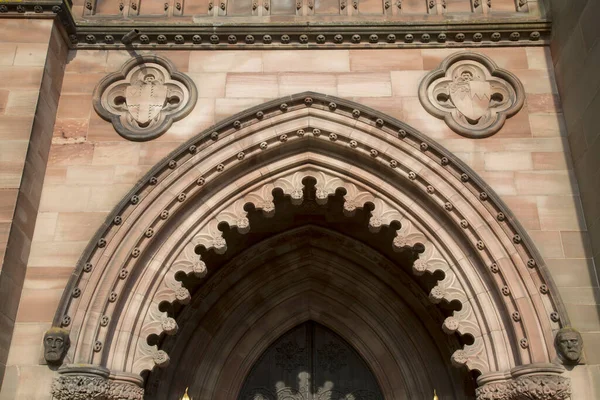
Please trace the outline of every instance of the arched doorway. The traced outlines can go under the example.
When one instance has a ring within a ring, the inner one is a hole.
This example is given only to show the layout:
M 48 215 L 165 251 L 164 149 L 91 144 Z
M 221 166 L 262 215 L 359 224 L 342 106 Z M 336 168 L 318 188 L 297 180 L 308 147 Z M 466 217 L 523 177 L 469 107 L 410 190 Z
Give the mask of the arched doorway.
M 408 246 L 395 252 L 390 245 L 396 229 L 385 227 L 375 234 L 368 229 L 369 208 L 358 210 L 351 216 L 344 214 L 344 190 L 339 191 L 322 204 L 317 203 L 314 178 L 305 178 L 301 204 L 280 191 L 274 190 L 275 215 L 268 217 L 261 210 L 249 209 L 247 217 L 252 230 L 245 233 L 223 226 L 223 236 L 229 248 L 221 255 L 200 245 L 196 250 L 210 269 L 202 279 L 181 276 L 183 284 L 191 290 L 191 303 L 181 310 L 164 308 L 170 314 L 177 315 L 179 329 L 176 335 L 156 338 L 174 362 L 163 368 L 155 369 L 148 375 L 146 393 L 149 399 L 175 399 L 188 385 L 190 395 L 195 399 L 236 400 L 253 368 L 274 341 L 296 326 L 313 321 L 338 334 L 358 353 L 374 376 L 385 399 L 429 398 L 435 388 L 448 399 L 473 398 L 475 382 L 467 370 L 452 367 L 451 354 L 465 345 L 471 338 L 448 335 L 438 328 L 458 305 L 451 302 L 433 308 L 426 294 L 429 287 L 435 285 L 435 275 L 425 274 L 419 283 L 411 278 L 411 267 L 420 250 Z
M 273 343 L 261 356 L 246 379 L 237 400 L 277 400 L 284 399 L 313 400 L 330 399 L 383 400 L 383 396 L 374 376 L 363 359 L 346 341 L 334 332 L 320 324 L 309 321 L 291 329 Z
M 154 168 L 116 208 L 83 255 L 57 312 L 54 325 L 70 331 L 73 344 L 66 359 L 79 367 L 63 370 L 56 389 L 78 377 L 83 364 L 95 368 L 109 387 L 143 386 L 148 399 L 177 399 L 188 384 L 195 399 L 236 399 L 253 365 L 273 341 L 295 326 L 312 319 L 339 334 L 359 353 L 374 374 L 385 399 L 428 398 L 435 387 L 443 398 L 473 398 L 476 376 L 482 384 L 510 379 L 513 368 L 529 366 L 518 374 L 558 375 L 547 363 L 554 358 L 553 332 L 569 321 L 543 261 L 528 236 L 504 204 L 474 172 L 433 141 L 397 120 L 352 102 L 313 93 L 304 93 L 260 105 L 225 121 L 187 143 Z

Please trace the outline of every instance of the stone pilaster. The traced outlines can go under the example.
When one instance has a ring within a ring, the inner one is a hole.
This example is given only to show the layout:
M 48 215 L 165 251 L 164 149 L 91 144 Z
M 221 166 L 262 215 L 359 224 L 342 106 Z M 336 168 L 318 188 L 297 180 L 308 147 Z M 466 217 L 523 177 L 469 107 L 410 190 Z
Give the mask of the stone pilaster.
M 530 364 L 528 365 L 516 367 L 506 372 L 496 372 L 484 375 L 478 379 L 477 400 L 568 400 L 571 396 L 571 388 L 570 379 L 562 375 L 565 371 L 562 366 L 554 364 Z
M 52 388 L 52 396 L 56 400 L 142 400 L 144 393 L 142 386 L 143 382 L 141 377 L 123 373 L 113 373 L 104 367 L 91 365 L 69 365 L 58 370 L 60 375 L 55 379 Z

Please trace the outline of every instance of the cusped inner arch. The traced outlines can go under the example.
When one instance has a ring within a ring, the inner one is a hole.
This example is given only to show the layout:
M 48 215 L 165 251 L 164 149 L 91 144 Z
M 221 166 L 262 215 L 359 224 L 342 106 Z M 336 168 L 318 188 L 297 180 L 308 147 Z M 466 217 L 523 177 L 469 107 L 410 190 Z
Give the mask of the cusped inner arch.
M 410 266 L 416 255 L 410 248 L 396 253 L 389 247 L 395 230 L 384 228 L 375 235 L 366 228 L 371 213 L 359 211 L 352 217 L 343 216 L 342 199 L 335 195 L 326 205 L 318 207 L 306 198 L 301 206 L 293 206 L 288 199 L 278 199 L 276 195 L 277 227 L 257 211 L 250 213 L 252 231 L 244 235 L 224 229 L 229 246 L 223 255 L 204 253 L 211 271 L 200 286 L 193 277 L 183 279 L 187 287 L 196 287 L 191 304 L 179 313 L 180 331 L 174 336 L 164 338 L 160 346 L 176 361 L 165 368 L 156 369 L 149 375 L 146 395 L 151 399 L 174 397 L 189 386 L 192 397 L 236 400 L 248 390 L 242 387 L 271 344 L 292 328 L 307 321 L 314 321 L 330 329 L 350 344 L 372 373 L 385 399 L 428 398 L 433 388 L 448 398 L 462 399 L 474 394 L 474 381 L 465 369 L 454 368 L 450 362 L 451 353 L 464 345 L 462 336 L 446 334 L 438 328 L 445 316 L 453 313 L 453 305 L 447 304 L 440 308 L 432 306 L 423 289 L 434 285 L 434 279 L 417 281 L 410 278 Z M 336 387 L 353 377 L 357 380 L 352 386 L 358 391 L 362 381 L 361 371 L 345 371 L 346 376 L 329 376 Z M 312 374 L 322 383 L 323 377 L 315 364 Z M 313 395 L 320 390 L 315 386 L 309 394 Z M 272 364 L 271 368 L 277 374 L 278 366 Z
M 55 317 L 54 325 L 70 328 L 72 344 L 68 357 L 71 362 L 103 365 L 114 371 L 138 374 L 168 365 L 171 358 L 160 346 L 165 335 L 177 335 L 180 311 L 189 303 L 196 288 L 186 287 L 185 276 L 198 278 L 200 288 L 210 266 L 197 252 L 227 254 L 229 242 L 223 232 L 224 225 L 243 234 L 253 231 L 249 213 L 256 210 L 277 222 L 275 196 L 279 193 L 295 205 L 303 204 L 309 178 L 314 190 L 314 203 L 319 207 L 335 197 L 341 198 L 343 213 L 350 218 L 357 212 L 368 212 L 367 229 L 374 234 L 385 228 L 393 232 L 387 250 L 401 252 L 410 248 L 419 254 L 410 267 L 413 275 L 436 278 L 427 295 L 433 304 L 459 304 L 437 328 L 447 334 L 473 338 L 451 353 L 452 363 L 480 373 L 505 370 L 517 365 L 553 359 L 552 332 L 568 322 L 560 298 L 542 260 L 528 236 L 504 204 L 475 173 L 432 140 L 395 119 L 349 101 L 313 93 L 304 93 L 260 105 L 225 121 L 192 139 L 149 172 L 117 207 L 83 254 Z

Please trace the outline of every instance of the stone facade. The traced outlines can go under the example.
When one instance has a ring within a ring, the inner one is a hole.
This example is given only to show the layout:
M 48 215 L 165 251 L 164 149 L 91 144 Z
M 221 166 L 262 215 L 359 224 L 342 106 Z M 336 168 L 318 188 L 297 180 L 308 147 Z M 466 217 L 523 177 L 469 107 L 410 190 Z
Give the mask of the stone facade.
M 97 47 L 68 49 L 66 37 L 49 19 L 0 19 L 3 79 L 0 85 L 0 147 L 0 345 L 0 399 L 142 398 L 142 387 L 151 395 L 156 377 L 143 383 L 138 373 L 162 365 L 174 392 L 155 391 L 172 396 L 191 386 L 190 394 L 195 398 L 193 382 L 176 382 L 177 364 L 189 362 L 176 338 L 200 340 L 185 323 L 190 308 L 178 318 L 148 311 L 143 332 L 165 335 L 165 351 L 144 342 L 130 362 L 120 347 L 102 348 L 110 340 L 82 335 L 89 327 L 113 327 L 109 312 L 99 313 L 88 286 L 67 286 L 74 272 L 101 288 L 102 279 L 85 277 L 100 261 L 86 271 L 86 257 L 99 248 L 112 251 L 112 235 L 101 236 L 120 223 L 142 238 L 160 237 L 161 226 L 149 228 L 163 211 L 144 202 L 151 186 L 157 186 L 156 204 L 169 196 L 175 206 L 202 195 L 183 191 L 187 164 L 166 157 L 179 148 L 184 161 L 205 149 L 215 149 L 215 171 L 244 162 L 260 164 L 267 153 L 279 145 L 323 140 L 323 155 L 342 143 L 375 159 L 371 173 L 348 174 L 357 187 L 386 168 L 403 175 L 397 180 L 415 183 L 424 199 L 448 194 L 459 181 L 467 188 L 480 188 L 477 177 L 445 176 L 440 165 L 431 169 L 442 178 L 418 174 L 417 162 L 391 156 L 393 147 L 409 143 L 406 159 L 419 160 L 431 153 L 434 161 L 423 162 L 423 171 L 439 157 L 455 157 L 471 168 L 512 212 L 523 232 L 491 213 L 491 220 L 517 230 L 487 236 L 474 221 L 486 214 L 476 206 L 451 223 L 422 225 L 465 232 L 477 253 L 481 234 L 491 253 L 518 246 L 510 262 L 468 261 L 492 269 L 480 293 L 490 294 L 490 315 L 506 305 L 509 311 L 498 325 L 522 334 L 516 338 L 504 333 L 509 351 L 486 356 L 487 368 L 462 350 L 459 334 L 479 335 L 464 313 L 428 325 L 434 341 L 452 348 L 443 361 L 481 372 L 477 399 L 545 399 L 542 388 L 550 388 L 555 398 L 590 399 L 600 397 L 600 328 L 597 265 L 593 199 L 600 189 L 586 173 L 594 136 L 587 135 L 585 151 L 576 139 L 579 123 L 566 80 L 569 74 L 559 53 L 569 47 L 556 38 L 555 46 L 469 47 L 516 77 L 523 85 L 523 106 L 490 138 L 468 138 L 455 133 L 444 121 L 428 113 L 419 100 L 419 85 L 425 76 L 462 48 L 407 48 L 279 49 L 181 50 Z M 166 59 L 194 82 L 198 95 L 194 109 L 157 138 L 137 143 L 123 137 L 93 109 L 94 91 L 99 82 L 137 55 L 157 55 Z M 197 280 L 191 293 L 174 278 L 165 284 L 173 291 L 164 301 L 199 306 L 198 299 L 219 296 L 229 302 L 240 289 L 215 281 L 210 256 L 205 263 L 182 251 L 179 267 Z M 584 357 L 574 365 L 556 366 L 552 335 L 567 324 L 580 330 L 584 345 Z M 72 343 L 61 370 L 44 360 L 43 334 L 53 326 L 72 329 Z M 331 190 L 316 184 L 315 204 L 333 204 L 338 186 L 346 190 L 345 215 L 363 207 L 364 202 L 349 203 L 351 187 L 341 174 Z M 242 234 L 264 229 L 234 203 L 218 217 Z M 313 170 L 306 174 L 284 176 L 272 185 L 301 204 L 304 178 L 316 176 Z M 277 227 L 281 210 L 261 192 L 261 202 L 248 194 L 247 199 Z M 381 219 L 364 227 L 373 234 L 391 223 L 391 214 L 375 214 L 384 207 L 373 199 L 383 194 L 365 184 L 364 191 L 372 190 L 373 213 Z M 442 372 L 437 395 L 463 398 L 453 385 L 463 374 Z M 141 241 L 114 258 L 144 260 L 147 249 Z M 87 316 L 67 311 L 87 301 L 94 305 L 93 324 L 78 323 Z M 198 134 L 221 130 L 231 147 L 221 147 L 222 140 L 188 142 Z M 195 243 L 226 255 L 236 247 L 210 238 Z M 136 223 L 128 221 L 129 211 L 112 215 L 112 209 L 127 210 L 132 204 L 144 211 Z M 367 319 L 356 324 L 357 339 L 349 342 L 359 349 L 368 326 Z M 393 125 L 396 143 L 383 146 L 377 129 L 390 132 Z M 412 265 L 413 279 L 429 276 L 425 262 Z M 333 108 L 323 96 L 289 97 L 307 91 L 338 97 Z M 287 135 L 288 128 L 264 128 L 265 123 L 306 130 L 301 137 Z M 410 126 L 406 142 L 388 116 Z M 225 204 L 237 195 L 213 191 L 213 201 Z M 540 256 L 534 269 L 519 258 L 537 251 Z M 114 271 L 114 282 L 126 282 L 138 273 Z M 236 262 L 260 272 L 261 257 Z M 422 297 L 437 306 L 445 297 L 434 290 Z M 261 341 L 250 336 L 237 349 L 243 353 Z M 402 328 L 381 322 L 379 329 L 401 336 Z M 404 388 L 383 385 L 385 396 L 399 396 Z M 204 385 L 218 394 L 223 387 L 215 376 Z M 237 188 L 255 178 L 251 175 L 226 181 Z M 176 192 L 162 191 L 163 179 L 174 179 Z M 186 248 L 173 237 L 163 241 L 174 249 Z M 421 260 L 435 260 L 425 241 Z M 356 286 L 369 304 L 376 304 L 363 286 Z M 140 181 L 150 170 L 157 171 L 154 182 Z M 484 190 L 474 197 L 496 205 Z M 292 261 L 282 260 L 280 266 L 294 274 Z M 407 346 L 408 352 L 426 354 L 429 349 Z M 223 282 L 236 279 L 235 272 L 221 273 Z M 238 121 L 230 116 L 258 106 Z M 382 344 L 371 338 L 365 348 L 383 348 Z M 394 365 L 393 356 L 381 357 L 381 365 Z M 271 289 L 294 290 L 277 281 Z M 388 196 L 392 191 L 386 180 L 379 178 Z M 243 316 L 258 321 L 258 309 Z M 346 165 L 355 159 L 339 150 Z M 443 254 L 459 254 L 459 243 Z M 331 283 L 342 294 L 343 279 Z M 74 9 L 85 15 L 85 4 L 76 4 Z M 223 370 L 222 376 L 236 377 L 236 371 Z M 368 107 L 382 114 L 371 114 L 355 105 Z M 436 238 L 430 242 L 443 249 L 444 241 Z M 394 251 L 408 244 L 393 240 Z M 261 108 L 262 103 L 281 98 L 280 102 Z M 586 29 L 586 44 L 595 36 Z M 490 342 L 504 342 L 490 333 Z M 198 163 L 193 165 L 202 173 L 205 164 Z M 111 305 L 108 288 L 101 289 Z M 281 100 L 291 109 L 282 112 Z M 437 143 L 449 153 L 438 153 Z M 203 163 L 212 162 L 208 151 Z M 348 266 L 347 274 L 360 273 Z M 273 321 L 283 318 L 273 311 Z M 515 278 L 526 270 L 526 278 Z M 294 154 L 286 157 L 291 166 Z
M 67 52 L 67 47 L 58 31 L 49 20 L 17 20 L 1 19 L 0 24 L 2 35 L 2 70 L 5 76 L 0 91 L 0 123 L 1 127 L 0 142 L 0 250 L 0 288 L 2 301 L 0 307 L 0 370 L 5 372 L 8 353 L 17 317 L 20 295 L 24 287 L 29 253 L 34 232 L 51 141 L 51 133 L 57 110 Z
M 556 21 L 553 31 L 552 54 L 552 63 L 556 71 L 556 78 L 561 97 L 567 124 L 568 138 L 574 161 L 574 170 L 577 176 L 588 230 L 590 235 L 590 245 L 597 269 L 600 262 L 600 222 L 599 207 L 600 201 L 598 193 L 600 174 L 600 162 L 597 156 L 600 144 L 597 126 L 597 112 L 600 105 L 600 84 L 595 69 L 600 57 L 600 45 L 598 39 L 598 30 L 593 17 L 599 14 L 599 3 L 592 1 L 576 1 L 571 8 L 558 1 L 552 1 L 553 16 Z

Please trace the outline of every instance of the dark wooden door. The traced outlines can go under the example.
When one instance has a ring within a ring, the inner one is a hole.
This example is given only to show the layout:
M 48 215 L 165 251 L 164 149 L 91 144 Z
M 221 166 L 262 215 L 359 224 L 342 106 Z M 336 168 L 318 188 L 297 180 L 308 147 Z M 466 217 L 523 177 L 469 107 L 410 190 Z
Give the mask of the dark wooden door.
M 383 396 L 374 376 L 364 361 L 354 349 L 337 334 L 321 325 L 309 321 L 286 333 L 268 348 L 253 367 L 245 382 L 238 400 L 384 400 Z

